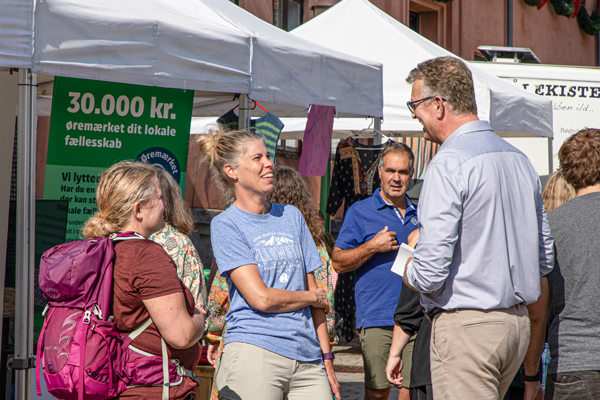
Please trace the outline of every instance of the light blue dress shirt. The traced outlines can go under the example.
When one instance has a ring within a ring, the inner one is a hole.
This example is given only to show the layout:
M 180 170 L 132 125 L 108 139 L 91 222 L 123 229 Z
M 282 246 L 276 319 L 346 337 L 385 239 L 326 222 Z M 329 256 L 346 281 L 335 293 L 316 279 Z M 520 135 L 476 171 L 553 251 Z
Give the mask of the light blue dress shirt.
M 547 275 L 553 268 L 553 240 L 541 196 L 541 188 L 538 175 L 525 155 L 495 134 L 486 121 L 473 121 L 461 126 L 445 141 L 427 169 L 419 204 L 419 241 L 406 273 L 408 282 L 421 293 L 421 302 L 427 312 L 460 308 L 483 309 L 508 308 L 520 303 L 531 304 L 540 296 L 540 275 Z

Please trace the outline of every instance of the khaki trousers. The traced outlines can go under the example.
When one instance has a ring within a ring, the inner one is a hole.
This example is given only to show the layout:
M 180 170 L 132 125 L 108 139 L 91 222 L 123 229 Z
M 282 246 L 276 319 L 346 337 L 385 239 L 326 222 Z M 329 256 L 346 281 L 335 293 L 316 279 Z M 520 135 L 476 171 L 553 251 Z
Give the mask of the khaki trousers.
M 436 400 L 464 400 L 468 399 L 487 400 L 498 400 L 503 398 L 522 363 L 529 343 L 530 331 L 528 312 L 524 305 L 517 305 L 505 310 L 482 310 L 464 309 L 442 312 L 435 317 L 432 323 L 431 348 L 430 358 L 433 395 Z
M 239 342 L 233 342 L 225 345 L 220 366 L 217 372 L 216 381 L 220 400 L 332 400 L 333 396 L 323 364 L 306 362 L 301 362 L 287 358 L 253 345 Z

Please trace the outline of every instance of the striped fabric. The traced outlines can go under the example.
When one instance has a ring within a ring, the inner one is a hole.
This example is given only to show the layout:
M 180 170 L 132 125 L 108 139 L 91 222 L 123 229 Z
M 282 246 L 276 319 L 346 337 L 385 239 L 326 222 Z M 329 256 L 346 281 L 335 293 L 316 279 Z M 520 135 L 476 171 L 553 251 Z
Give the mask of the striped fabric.
M 280 133 L 284 126 L 283 122 L 275 115 L 269 112 L 262 117 L 252 121 L 251 125 L 254 126 L 254 133 L 262 137 L 267 148 L 271 155 L 272 160 L 275 162 L 275 155 Z
M 421 137 L 405 137 L 398 140 L 410 147 L 413 151 L 415 156 L 415 162 L 413 179 L 424 179 L 426 169 L 429 163 L 436 154 L 440 146 Z

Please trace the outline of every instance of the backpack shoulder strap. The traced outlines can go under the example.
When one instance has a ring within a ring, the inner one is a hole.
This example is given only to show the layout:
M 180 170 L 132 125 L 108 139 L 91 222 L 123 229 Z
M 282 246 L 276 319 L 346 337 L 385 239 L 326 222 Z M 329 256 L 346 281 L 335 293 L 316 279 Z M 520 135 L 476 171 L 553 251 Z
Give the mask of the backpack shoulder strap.
M 170 385 L 169 368 L 168 362 L 169 362 L 166 344 L 164 340 L 161 335 L 162 368 L 163 374 L 163 383 L 162 400 L 169 400 L 169 389 Z M 148 317 L 142 324 L 128 335 L 131 340 L 132 341 L 142 333 L 153 322 L 151 317 Z
M 108 236 L 108 238 L 112 240 L 113 242 L 118 241 L 134 239 L 147 239 L 143 237 L 143 236 L 136 232 L 132 231 L 128 231 L 126 232 L 114 233 Z
M 132 341 L 140 335 L 145 329 L 149 327 L 149 325 L 153 322 L 151 318 L 152 317 L 148 317 L 142 324 L 128 335 L 128 336 L 131 340 Z
M 162 364 L 163 376 L 163 381 L 162 400 L 169 400 L 169 395 L 170 379 L 169 375 L 168 360 L 169 362 L 166 344 L 164 340 L 161 335 Z
M 149 327 L 152 322 L 152 318 L 148 317 L 145 321 L 132 332 L 128 335 L 132 342 L 137 337 L 141 335 L 139 334 L 145 331 L 147 327 Z

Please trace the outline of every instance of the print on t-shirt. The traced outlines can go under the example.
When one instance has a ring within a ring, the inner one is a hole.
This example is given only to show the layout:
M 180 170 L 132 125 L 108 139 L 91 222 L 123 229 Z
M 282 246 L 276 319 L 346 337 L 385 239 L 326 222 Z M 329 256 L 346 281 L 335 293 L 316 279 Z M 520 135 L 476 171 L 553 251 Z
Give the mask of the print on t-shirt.
M 302 249 L 298 241 L 294 239 L 293 235 L 283 232 L 268 232 L 254 238 L 254 246 L 251 250 L 253 254 L 258 268 L 263 279 L 274 283 L 275 287 L 280 288 L 286 288 L 287 284 L 294 275 L 299 274 L 304 274 L 305 270 L 303 262 Z

